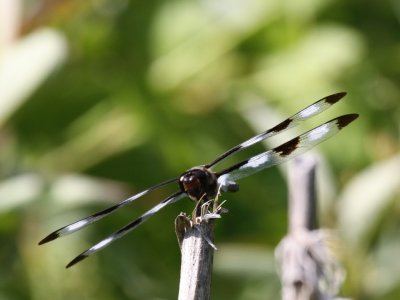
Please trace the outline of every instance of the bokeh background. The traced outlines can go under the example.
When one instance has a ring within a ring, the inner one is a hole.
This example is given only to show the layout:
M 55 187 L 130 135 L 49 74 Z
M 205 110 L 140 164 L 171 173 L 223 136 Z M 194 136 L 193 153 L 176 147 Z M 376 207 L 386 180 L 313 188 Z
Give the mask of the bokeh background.
M 123 239 L 71 269 L 64 270 L 66 263 L 82 251 L 154 205 L 177 188 L 173 185 L 158 190 L 91 227 L 44 246 L 37 246 L 37 242 L 51 231 L 121 200 L 158 182 L 175 176 L 192 166 L 208 162 L 232 146 L 269 127 L 319 98 L 340 91 L 348 91 L 347 97 L 321 116 L 300 127 L 302 131 L 343 113 L 357 112 L 361 117 L 338 135 L 317 147 L 315 152 L 320 161 L 318 175 L 321 226 L 335 230 L 338 238 L 334 248 L 348 274 L 340 295 L 357 299 L 400 299 L 400 293 L 400 165 L 399 144 L 400 112 L 400 2 L 396 0 L 373 1 L 261 0 L 142 1 L 118 0 L 0 0 L 0 299 L 176 299 L 178 293 L 180 254 L 174 231 L 173 219 L 182 211 L 191 212 L 194 204 L 184 199 L 163 211 Z M 241 181 L 241 192 L 222 196 L 230 212 L 217 222 L 215 262 L 212 291 L 213 299 L 279 299 L 280 287 L 273 256 L 274 248 L 285 234 L 287 227 L 287 188 L 284 168 L 272 168 Z M 267 145 L 258 145 L 234 157 L 230 163 L 261 152 Z M 301 131 L 293 131 L 268 145 L 275 145 Z

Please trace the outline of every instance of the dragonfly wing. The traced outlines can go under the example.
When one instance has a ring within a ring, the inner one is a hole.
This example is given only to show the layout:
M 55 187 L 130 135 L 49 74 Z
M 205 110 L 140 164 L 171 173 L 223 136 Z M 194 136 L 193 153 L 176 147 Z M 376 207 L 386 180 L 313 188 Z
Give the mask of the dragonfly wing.
M 180 191 L 179 191 L 171 195 L 136 219 L 123 227 L 98 243 L 93 246 L 79 255 L 70 262 L 65 268 L 68 268 L 81 261 L 91 255 L 99 251 L 118 239 L 125 235 L 143 223 L 149 218 L 166 206 L 175 202 L 187 195 Z
M 309 150 L 318 144 L 334 135 L 358 117 L 358 114 L 349 114 L 338 117 L 319 126 L 283 144 L 275 148 L 243 161 L 217 173 L 219 185 L 223 188 L 227 185 L 237 180 L 251 175 L 258 172 L 263 169 L 285 162 Z
M 56 239 L 63 236 L 70 234 L 87 226 L 107 216 L 112 213 L 116 210 L 123 207 L 141 197 L 153 190 L 160 187 L 178 180 L 178 178 L 173 178 L 153 186 L 145 190 L 130 197 L 115 205 L 98 212 L 92 215 L 75 222 L 71 224 L 65 226 L 51 233 L 39 242 L 39 245 L 41 245 Z
M 323 98 L 312 104 L 308 106 L 300 111 L 272 128 L 265 131 L 253 137 L 230 149 L 218 157 L 212 162 L 205 167 L 209 168 L 212 167 L 227 157 L 233 154 L 249 147 L 259 142 L 296 126 L 300 123 L 324 111 L 330 107 L 346 95 L 345 91 L 339 93 L 333 94 Z

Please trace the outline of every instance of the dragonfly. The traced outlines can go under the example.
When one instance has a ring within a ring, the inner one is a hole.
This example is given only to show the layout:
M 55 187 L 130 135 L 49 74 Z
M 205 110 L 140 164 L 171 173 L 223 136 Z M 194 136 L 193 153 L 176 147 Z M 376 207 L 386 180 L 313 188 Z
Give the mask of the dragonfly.
M 91 255 L 103 249 L 136 228 L 165 207 L 176 202 L 181 199 L 187 197 L 196 202 L 212 200 L 221 192 L 236 192 L 240 188 L 236 181 L 240 179 L 254 174 L 262 170 L 285 162 L 309 150 L 318 144 L 334 135 L 357 118 L 358 114 L 353 113 L 340 116 L 318 126 L 270 150 L 244 160 L 218 172 L 212 171 L 214 167 L 228 157 L 264 140 L 296 126 L 302 122 L 326 110 L 345 96 L 347 92 L 340 92 L 325 97 L 306 107 L 275 126 L 233 147 L 222 154 L 210 163 L 194 167 L 184 172 L 179 176 L 156 184 L 114 205 L 54 231 L 40 241 L 39 246 L 77 231 L 107 216 L 156 189 L 172 183 L 177 183 L 178 190 L 169 196 L 137 218 L 80 254 L 67 264 L 67 269 Z

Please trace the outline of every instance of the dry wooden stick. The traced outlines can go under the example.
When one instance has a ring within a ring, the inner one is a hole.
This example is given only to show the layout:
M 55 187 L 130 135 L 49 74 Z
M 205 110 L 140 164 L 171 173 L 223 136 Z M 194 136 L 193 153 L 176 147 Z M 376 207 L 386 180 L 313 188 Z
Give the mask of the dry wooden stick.
M 179 292 L 178 300 L 206 300 L 210 299 L 211 283 L 214 246 L 213 241 L 214 237 L 213 232 L 214 219 L 200 219 L 195 223 L 183 214 L 176 217 L 175 226 L 179 244 L 181 248 L 181 272 Z
M 325 245 L 325 241 L 328 236 L 324 231 L 316 230 L 317 225 L 315 180 L 316 158 L 311 155 L 306 155 L 294 160 L 293 168 L 289 171 L 289 233 L 281 242 L 276 251 L 276 256 L 280 262 L 282 287 L 282 300 L 325 300 L 334 299 L 344 278 L 344 272 L 340 265 L 336 259 Z M 324 286 L 324 291 L 320 288 Z
M 317 206 L 315 184 L 315 179 L 316 161 L 315 157 L 309 154 L 307 154 L 302 157 L 297 158 L 293 160 L 293 166 L 289 172 L 289 230 L 291 234 L 298 230 L 313 230 L 317 228 Z

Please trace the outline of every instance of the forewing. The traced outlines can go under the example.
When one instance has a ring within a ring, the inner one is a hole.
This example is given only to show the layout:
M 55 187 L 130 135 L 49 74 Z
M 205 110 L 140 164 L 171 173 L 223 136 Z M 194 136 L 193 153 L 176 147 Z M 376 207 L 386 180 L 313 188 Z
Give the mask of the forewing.
M 186 194 L 180 191 L 173 194 L 165 199 L 157 205 L 143 214 L 143 215 L 131 222 L 101 241 L 79 255 L 70 262 L 65 268 L 68 268 L 106 247 L 113 242 L 118 239 L 125 235 L 143 223 L 149 218 L 166 206 L 175 202 L 183 198 Z
M 306 120 L 326 110 L 327 109 L 346 95 L 345 91 L 339 93 L 333 94 L 323 98 L 305 108 L 272 128 L 265 131 L 228 150 L 206 166 L 208 168 L 212 167 L 227 157 L 233 154 L 249 147 L 263 140 L 273 136 L 293 127 Z
M 286 161 L 309 150 L 318 144 L 334 135 L 358 117 L 358 114 L 348 114 L 335 118 L 277 147 L 250 158 L 232 166 L 218 173 L 217 173 L 219 185 L 223 187 L 229 183 L 238 179 L 249 176 L 263 169 L 286 162 Z
M 173 182 L 177 182 L 178 178 L 175 178 L 162 182 L 147 189 L 130 197 L 115 205 L 105 209 L 85 218 L 63 227 L 51 233 L 39 242 L 39 245 L 41 245 L 56 239 L 63 236 L 70 234 L 87 226 L 107 216 L 112 213 L 118 209 L 123 207 L 141 197 L 153 190 L 160 187 Z

